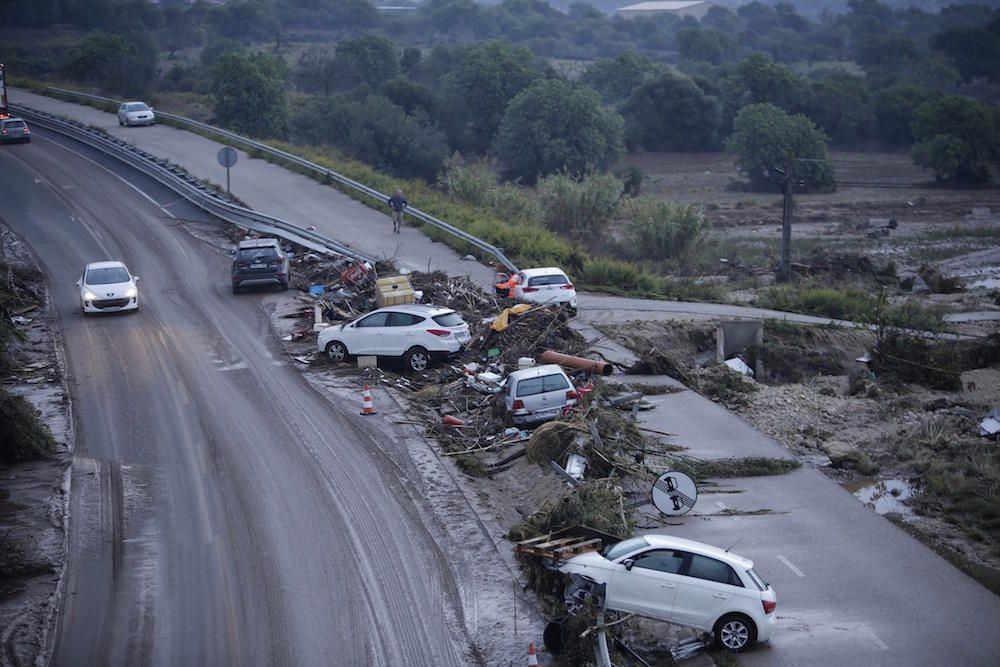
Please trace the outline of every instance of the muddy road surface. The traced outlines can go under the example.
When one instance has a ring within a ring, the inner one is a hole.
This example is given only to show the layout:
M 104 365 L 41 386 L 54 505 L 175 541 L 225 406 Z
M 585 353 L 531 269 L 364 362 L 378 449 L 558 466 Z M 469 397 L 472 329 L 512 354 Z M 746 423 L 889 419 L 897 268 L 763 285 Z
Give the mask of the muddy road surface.
M 335 406 L 318 394 L 279 353 L 261 294 L 230 295 L 227 256 L 182 229 L 200 215 L 175 195 L 131 173 L 143 192 L 123 181 L 113 163 L 39 129 L 33 143 L 0 152 L 0 199 L 7 222 L 30 242 L 46 271 L 65 341 L 77 439 L 73 465 L 69 559 L 54 655 L 54 665 L 258 664 L 463 665 L 480 663 L 464 630 L 457 583 L 431 529 L 420 520 L 420 498 L 410 496 L 405 469 L 389 460 L 354 405 Z M 75 285 L 86 262 L 120 258 L 141 278 L 139 312 L 83 318 Z

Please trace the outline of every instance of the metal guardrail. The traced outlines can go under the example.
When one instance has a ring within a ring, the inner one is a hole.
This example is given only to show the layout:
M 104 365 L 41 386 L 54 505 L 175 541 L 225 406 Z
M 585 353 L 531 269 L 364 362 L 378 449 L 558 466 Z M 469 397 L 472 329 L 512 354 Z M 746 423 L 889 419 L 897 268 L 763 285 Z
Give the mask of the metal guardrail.
M 179 115 L 157 110 L 155 115 L 169 119 L 176 123 L 209 132 L 245 147 L 276 157 L 296 165 L 324 178 L 364 194 L 384 205 L 388 196 L 354 180 L 295 155 L 258 142 L 238 134 Z M 505 255 L 503 250 L 456 227 L 416 208 L 407 206 L 406 213 L 420 221 L 442 230 L 489 254 L 511 271 L 517 271 L 516 265 Z M 122 103 L 117 100 L 49 86 L 45 91 L 72 97 L 77 97 L 116 105 Z
M 129 143 L 77 122 L 15 104 L 10 104 L 11 109 L 34 124 L 71 137 L 114 157 L 154 179 L 212 215 L 236 225 L 261 232 L 272 233 L 319 252 L 344 256 L 374 264 L 374 258 L 324 236 L 277 218 L 256 212 L 233 203 L 223 195 L 193 177 L 181 168 L 136 147 Z

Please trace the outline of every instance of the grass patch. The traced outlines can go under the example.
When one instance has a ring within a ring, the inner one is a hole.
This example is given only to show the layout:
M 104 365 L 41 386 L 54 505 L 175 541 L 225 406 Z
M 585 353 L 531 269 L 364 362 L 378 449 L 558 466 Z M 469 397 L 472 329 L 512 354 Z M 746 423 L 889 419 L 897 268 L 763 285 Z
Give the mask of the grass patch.
M 801 467 L 801 463 L 795 460 L 763 457 L 745 457 L 702 460 L 684 456 L 668 456 L 669 464 L 672 469 L 687 474 L 699 482 L 709 479 L 750 477 L 787 474 Z

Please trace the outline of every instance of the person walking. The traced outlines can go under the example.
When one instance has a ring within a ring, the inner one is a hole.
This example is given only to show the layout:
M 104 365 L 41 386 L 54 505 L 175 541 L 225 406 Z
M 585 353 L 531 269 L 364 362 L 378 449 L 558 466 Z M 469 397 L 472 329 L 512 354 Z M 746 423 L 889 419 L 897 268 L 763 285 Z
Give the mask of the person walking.
M 390 206 L 392 214 L 393 228 L 394 233 L 399 234 L 401 227 L 403 212 L 409 203 L 403 196 L 402 190 L 397 188 L 394 195 L 387 200 L 387 204 Z

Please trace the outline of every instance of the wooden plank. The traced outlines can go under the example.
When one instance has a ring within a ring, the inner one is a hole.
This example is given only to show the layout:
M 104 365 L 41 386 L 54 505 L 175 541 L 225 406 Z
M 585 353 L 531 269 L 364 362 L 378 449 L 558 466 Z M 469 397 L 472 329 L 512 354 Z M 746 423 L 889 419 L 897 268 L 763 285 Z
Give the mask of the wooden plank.
M 588 548 L 595 548 L 603 541 L 599 538 L 594 538 L 582 541 L 560 547 L 554 549 L 555 552 L 559 552 L 571 550 L 585 550 Z
M 531 548 L 538 549 L 546 549 L 566 544 L 574 541 L 580 539 L 577 537 L 567 537 L 549 541 L 535 545 Z

